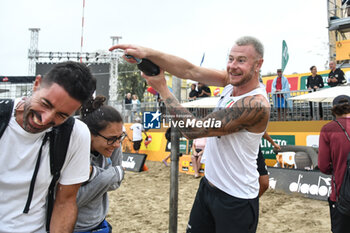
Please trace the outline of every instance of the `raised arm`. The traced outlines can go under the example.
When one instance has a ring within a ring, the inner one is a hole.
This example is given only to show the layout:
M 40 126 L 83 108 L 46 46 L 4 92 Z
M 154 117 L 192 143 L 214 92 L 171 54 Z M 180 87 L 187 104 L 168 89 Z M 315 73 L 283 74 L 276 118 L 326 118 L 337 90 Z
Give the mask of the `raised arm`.
M 121 44 L 113 46 L 109 50 L 111 51 L 115 49 L 120 49 L 124 50 L 124 53 L 131 55 L 138 58 L 146 58 L 150 60 L 156 64 L 162 69 L 174 75 L 179 78 L 184 79 L 189 79 L 202 82 L 208 85 L 222 86 L 226 86 L 226 72 L 218 70 L 210 69 L 194 65 L 186 60 L 179 57 L 168 54 L 152 49 L 134 45 Z M 130 62 L 136 62 L 131 59 L 123 58 Z

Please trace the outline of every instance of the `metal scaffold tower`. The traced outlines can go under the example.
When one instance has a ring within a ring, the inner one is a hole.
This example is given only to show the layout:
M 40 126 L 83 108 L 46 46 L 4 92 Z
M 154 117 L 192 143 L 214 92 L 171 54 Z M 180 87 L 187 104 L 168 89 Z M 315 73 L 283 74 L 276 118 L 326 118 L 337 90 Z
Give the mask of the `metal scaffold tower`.
M 35 74 L 36 62 L 37 62 L 39 58 L 38 41 L 39 34 L 40 28 L 29 28 L 29 29 L 31 32 L 30 43 L 30 47 L 28 51 L 28 57 L 29 61 L 28 74 L 30 76 L 34 76 Z
M 115 50 L 110 52 L 99 50 L 96 52 L 57 52 L 53 51 L 45 52 L 39 52 L 38 48 L 39 28 L 30 28 L 31 34 L 30 42 L 30 46 L 28 54 L 29 64 L 29 75 L 33 77 L 36 73 L 36 64 L 40 62 L 56 63 L 68 60 L 74 60 L 78 62 L 82 62 L 88 64 L 104 64 L 108 63 L 110 67 L 109 78 L 109 89 L 108 93 L 109 97 L 109 105 L 117 104 L 117 100 L 118 66 L 118 62 L 119 54 L 122 50 Z M 122 37 L 120 36 L 112 36 L 112 45 L 116 45 Z
M 340 41 L 344 40 L 348 40 L 350 37 L 350 18 L 347 13 L 347 9 L 348 5 L 344 5 L 341 0 L 327 0 L 327 15 L 328 19 L 329 41 L 329 60 L 334 60 L 336 57 L 336 46 L 338 46 Z
M 110 85 L 109 94 L 109 104 L 113 106 L 117 103 L 117 97 L 118 97 L 117 93 L 118 85 L 117 87 L 118 81 L 118 57 L 117 50 L 113 50 L 111 53 L 110 68 L 110 74 L 109 87 Z M 122 37 L 120 36 L 111 36 L 112 42 L 112 46 L 117 45 Z

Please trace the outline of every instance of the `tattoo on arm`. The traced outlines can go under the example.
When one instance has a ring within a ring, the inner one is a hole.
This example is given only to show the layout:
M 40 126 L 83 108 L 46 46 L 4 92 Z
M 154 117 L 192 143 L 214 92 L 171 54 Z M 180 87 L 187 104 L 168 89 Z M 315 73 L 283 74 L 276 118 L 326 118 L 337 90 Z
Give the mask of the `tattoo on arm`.
M 175 98 L 172 96 L 165 100 L 166 105 L 170 115 L 171 115 L 173 121 L 193 122 L 194 123 L 185 124 L 185 127 L 178 127 L 181 133 L 186 137 L 190 139 L 208 136 L 218 136 L 230 134 L 240 130 L 253 128 L 263 121 L 268 122 L 270 108 L 261 99 L 261 97 L 253 96 L 245 97 L 239 100 L 230 108 L 224 108 L 214 112 L 200 119 L 195 118 L 186 108 L 183 108 Z M 197 124 L 198 121 L 206 122 L 209 124 Z M 198 127 L 200 125 L 203 127 Z

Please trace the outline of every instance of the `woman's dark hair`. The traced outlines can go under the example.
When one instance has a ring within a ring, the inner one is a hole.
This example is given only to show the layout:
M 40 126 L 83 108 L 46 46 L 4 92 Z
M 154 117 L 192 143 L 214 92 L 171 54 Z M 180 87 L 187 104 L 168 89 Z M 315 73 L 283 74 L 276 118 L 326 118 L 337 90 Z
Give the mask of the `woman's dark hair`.
M 45 85 L 51 85 L 54 83 L 56 83 L 62 87 L 67 91 L 69 95 L 83 104 L 90 99 L 96 88 L 96 79 L 92 75 L 90 70 L 85 64 L 71 61 L 66 61 L 68 62 L 63 62 L 56 65 L 43 77 L 42 82 Z
M 346 103 L 336 105 L 332 107 L 331 111 L 333 116 L 339 116 L 350 113 L 350 106 L 347 101 Z
M 93 135 L 95 135 L 106 128 L 109 123 L 114 122 L 123 122 L 121 115 L 116 109 L 110 106 L 106 105 L 104 105 L 104 103 L 106 99 L 104 96 L 96 96 L 96 98 L 92 98 L 83 105 L 82 107 L 80 116 L 82 121 L 87 125 L 90 131 Z
M 310 67 L 310 71 L 312 71 L 313 68 L 315 68 L 317 67 L 313 65 L 313 66 Z

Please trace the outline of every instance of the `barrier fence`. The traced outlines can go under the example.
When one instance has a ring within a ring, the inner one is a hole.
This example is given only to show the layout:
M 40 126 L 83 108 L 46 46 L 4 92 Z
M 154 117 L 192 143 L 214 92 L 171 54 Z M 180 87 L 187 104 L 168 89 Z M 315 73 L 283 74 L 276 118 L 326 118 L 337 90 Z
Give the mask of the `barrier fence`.
M 308 91 L 303 90 L 301 91 L 280 92 L 279 94 L 288 97 L 283 99 L 276 96 L 277 94 L 268 93 L 268 97 L 270 104 L 271 108 L 270 113 L 270 121 L 298 121 L 321 120 L 332 120 L 333 118 L 331 113 L 332 103 L 321 103 L 305 101 L 294 101 L 289 99 L 289 98 L 300 95 L 307 94 Z M 164 104 L 157 102 L 142 102 L 141 104 L 137 105 L 119 103 L 112 105 L 115 107 L 121 112 L 124 117 L 125 123 L 129 123 L 134 122 L 135 118 L 139 117 L 141 120 L 143 112 L 148 111 L 154 112 L 158 110 L 162 115 L 167 114 L 166 108 Z M 188 109 L 194 116 L 198 117 L 202 117 L 212 112 L 215 108 L 193 107 Z
M 308 93 L 305 89 L 300 91 L 280 92 L 277 97 L 277 94 L 268 93 L 268 98 L 271 106 L 270 117 L 270 121 L 297 121 L 320 120 L 332 120 L 333 118 L 331 113 L 332 103 L 320 103 L 304 101 L 293 101 L 288 98 Z M 142 121 L 143 112 L 154 112 L 158 110 L 163 116 L 167 114 L 165 104 L 162 102 L 153 101 L 147 102 L 143 102 L 137 105 L 129 104 L 124 104 L 124 100 L 123 100 L 109 104 L 117 109 L 124 117 L 124 123 L 130 123 L 134 122 L 136 118 L 140 118 Z M 4 82 L 0 84 L 0 98 L 17 98 L 23 96 L 30 96 L 32 92 L 33 82 L 23 83 L 8 83 Z M 212 112 L 213 108 L 194 107 L 196 108 L 189 108 L 189 110 L 195 117 L 202 117 Z

